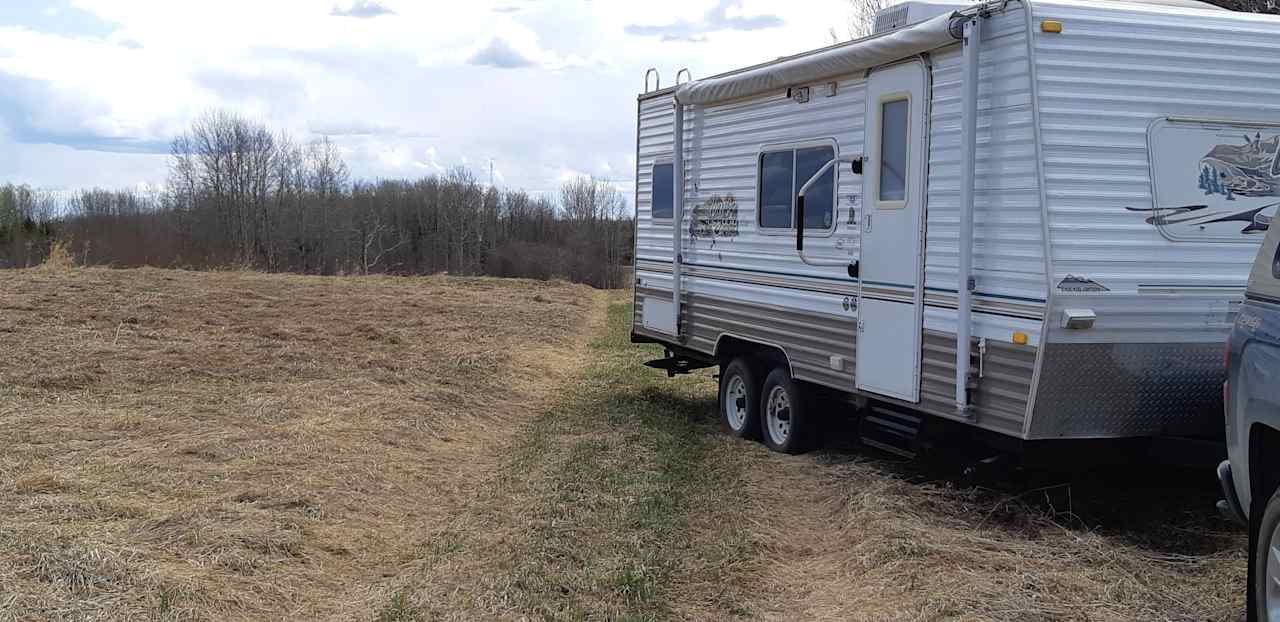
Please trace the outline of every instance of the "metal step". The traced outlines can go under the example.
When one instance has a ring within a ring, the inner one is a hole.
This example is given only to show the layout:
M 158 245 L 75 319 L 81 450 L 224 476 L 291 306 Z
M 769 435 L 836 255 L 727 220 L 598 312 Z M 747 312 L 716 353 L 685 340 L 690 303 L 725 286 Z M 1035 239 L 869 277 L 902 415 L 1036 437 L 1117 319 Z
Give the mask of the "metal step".
M 919 435 L 921 417 L 888 409 L 878 405 L 869 405 L 867 413 L 859 423 L 859 436 L 863 444 L 892 454 L 907 458 L 915 458 L 917 451 L 916 441 Z

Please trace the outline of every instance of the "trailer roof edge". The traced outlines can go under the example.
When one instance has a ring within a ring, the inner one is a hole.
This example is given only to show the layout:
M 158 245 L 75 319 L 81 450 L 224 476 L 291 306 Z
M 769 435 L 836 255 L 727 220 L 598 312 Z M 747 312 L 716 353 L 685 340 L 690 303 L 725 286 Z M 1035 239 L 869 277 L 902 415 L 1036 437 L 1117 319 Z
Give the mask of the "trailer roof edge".
M 851 73 L 948 45 L 955 41 L 950 29 L 950 24 L 956 13 L 949 13 L 900 29 L 849 42 L 845 42 L 731 71 L 706 78 L 638 95 L 640 101 L 673 94 L 682 103 L 688 105 L 703 105 L 747 97 L 804 83 Z

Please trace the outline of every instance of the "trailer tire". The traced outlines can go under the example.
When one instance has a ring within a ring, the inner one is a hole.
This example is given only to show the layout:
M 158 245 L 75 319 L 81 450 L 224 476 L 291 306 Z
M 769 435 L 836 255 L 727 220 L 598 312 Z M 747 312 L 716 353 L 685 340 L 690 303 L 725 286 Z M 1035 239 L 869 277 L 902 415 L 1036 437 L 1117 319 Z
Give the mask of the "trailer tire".
M 816 434 L 817 422 L 810 404 L 812 400 L 791 377 L 787 369 L 780 366 L 773 368 L 767 376 L 760 393 L 760 425 L 764 444 L 773 451 L 794 455 L 807 452 L 812 446 Z
M 722 368 L 720 376 L 718 405 L 722 427 L 735 437 L 752 440 L 758 439 L 760 432 L 760 418 L 759 414 L 760 398 L 760 385 L 753 369 L 746 357 L 738 357 Z

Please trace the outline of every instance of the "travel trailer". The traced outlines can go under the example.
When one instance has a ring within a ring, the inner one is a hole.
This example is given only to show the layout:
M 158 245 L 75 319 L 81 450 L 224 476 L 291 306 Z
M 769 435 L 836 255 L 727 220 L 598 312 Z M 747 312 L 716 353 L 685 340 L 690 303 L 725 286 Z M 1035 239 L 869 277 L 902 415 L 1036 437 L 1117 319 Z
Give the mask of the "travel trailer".
M 650 87 L 638 99 L 634 341 L 663 344 L 667 356 L 650 364 L 674 374 L 719 365 L 721 417 L 734 434 L 760 437 L 776 451 L 802 452 L 816 439 L 815 398 L 846 404 L 863 415 L 864 435 L 870 443 L 909 452 L 923 424 L 937 423 L 1024 449 L 1044 441 L 1173 437 L 1222 437 L 1223 344 L 1245 290 L 1249 269 L 1280 198 L 1280 17 L 1230 12 L 1189 0 L 998 0 L 975 4 L 938 0 L 911 0 L 882 11 L 870 37 L 707 78 Z

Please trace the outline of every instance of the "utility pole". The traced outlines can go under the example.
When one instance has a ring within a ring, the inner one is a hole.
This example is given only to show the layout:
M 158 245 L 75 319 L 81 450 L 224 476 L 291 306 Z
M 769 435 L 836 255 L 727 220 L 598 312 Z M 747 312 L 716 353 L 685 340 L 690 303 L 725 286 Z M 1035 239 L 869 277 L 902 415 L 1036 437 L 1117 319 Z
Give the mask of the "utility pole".
M 490 160 L 489 183 L 489 187 L 493 189 L 494 179 L 494 161 L 492 157 Z

